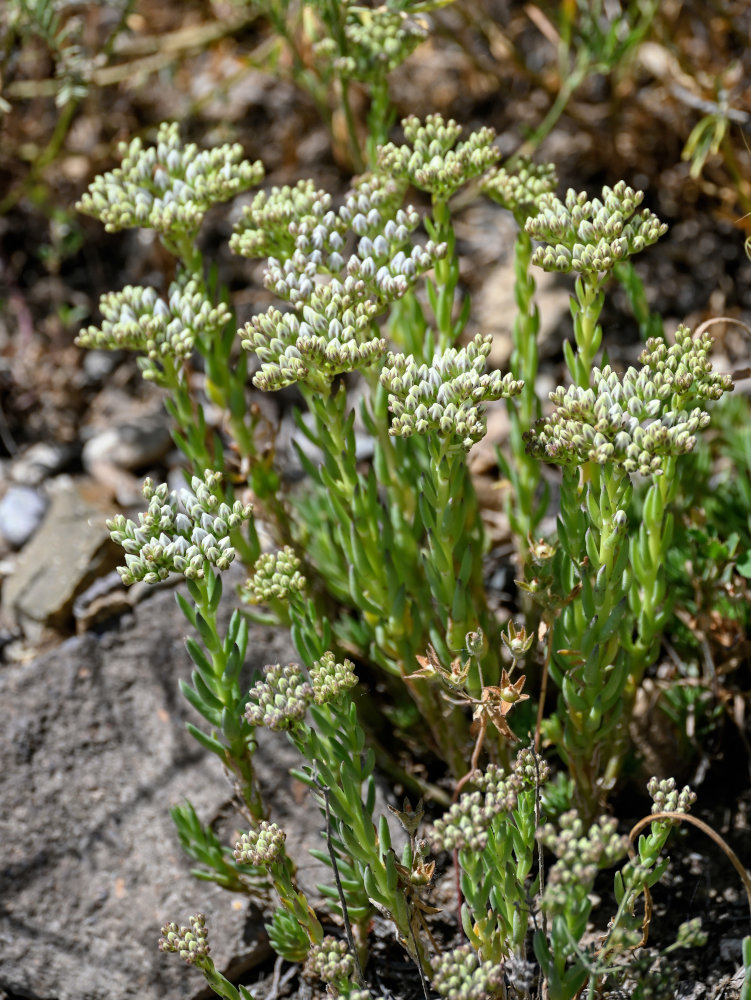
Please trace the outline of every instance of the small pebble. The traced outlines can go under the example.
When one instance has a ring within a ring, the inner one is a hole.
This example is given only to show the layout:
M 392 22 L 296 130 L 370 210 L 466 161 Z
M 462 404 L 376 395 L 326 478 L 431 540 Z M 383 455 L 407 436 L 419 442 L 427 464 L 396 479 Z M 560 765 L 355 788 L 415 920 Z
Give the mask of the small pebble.
M 86 351 L 84 355 L 83 366 L 85 374 L 89 383 L 101 383 L 111 374 L 120 362 L 124 352 L 92 349 Z
M 10 487 L 0 501 L 0 533 L 12 548 L 20 549 L 33 534 L 41 522 L 47 507 L 47 500 L 35 490 L 28 486 L 15 486 Z
M 157 414 L 145 415 L 135 420 L 105 429 L 91 437 L 83 447 L 82 458 L 85 468 L 92 473 L 97 465 L 104 463 L 128 470 L 139 469 L 163 458 L 173 444 L 165 415 L 161 411 Z
M 720 954 L 723 960 L 728 961 L 732 960 L 737 961 L 741 959 L 742 953 L 742 939 L 738 937 L 729 937 L 727 938 L 722 938 L 719 943 L 719 948 Z
M 38 442 L 27 449 L 16 457 L 11 464 L 10 476 L 13 481 L 26 486 L 37 486 L 47 479 L 61 471 L 70 461 L 74 450 L 69 446 L 42 442 Z

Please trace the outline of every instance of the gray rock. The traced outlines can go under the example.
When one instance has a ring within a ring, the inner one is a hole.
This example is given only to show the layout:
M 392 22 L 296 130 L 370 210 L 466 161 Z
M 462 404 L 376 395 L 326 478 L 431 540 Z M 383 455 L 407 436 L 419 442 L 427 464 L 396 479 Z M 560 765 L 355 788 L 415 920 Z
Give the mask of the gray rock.
M 89 383 L 99 383 L 109 376 L 121 361 L 124 352 L 118 351 L 100 350 L 93 349 L 85 351 L 83 359 L 83 369 Z
M 76 631 L 80 634 L 99 624 L 130 610 L 140 600 L 153 593 L 154 587 L 142 582 L 125 587 L 118 572 L 114 570 L 108 574 L 98 577 L 81 593 L 74 600 L 72 610 L 76 625 Z M 172 580 L 168 580 L 161 586 L 172 586 Z
M 286 416 L 282 421 L 275 443 L 275 451 L 279 470 L 285 480 L 296 481 L 304 478 L 306 474 L 298 453 L 298 448 L 306 458 L 310 460 L 315 467 L 323 463 L 323 453 L 298 427 L 291 416 Z M 363 428 L 356 423 L 355 438 L 355 454 L 358 462 L 368 462 L 373 456 L 375 443 L 373 437 Z M 311 413 L 304 413 L 303 422 L 312 429 L 316 426 Z
M 728 937 L 722 939 L 719 944 L 719 949 L 721 957 L 725 960 L 732 960 L 736 962 L 741 959 L 743 939 L 736 937 Z
M 85 443 L 82 453 L 83 464 L 89 472 L 93 472 L 99 464 L 113 465 L 123 469 L 133 470 L 142 468 L 164 457 L 172 446 L 172 441 L 166 416 L 163 410 L 154 413 L 141 415 L 137 419 L 99 431 Z
M 62 471 L 72 458 L 73 450 L 70 446 L 58 444 L 40 442 L 31 446 L 14 458 L 10 468 L 10 476 L 13 481 L 28 486 L 37 486 L 50 477 Z
M 514 320 L 518 311 L 514 295 L 514 263 L 513 254 L 508 254 L 503 261 L 489 271 L 483 285 L 474 296 L 473 305 L 480 329 L 493 335 L 490 358 L 491 363 L 506 372 L 513 348 L 512 332 Z M 570 291 L 560 280 L 560 276 L 533 268 L 533 275 L 537 288 L 535 300 L 539 308 L 540 324 L 538 338 L 542 357 L 559 348 L 559 343 L 550 343 L 553 334 L 569 314 Z
M 56 493 L 41 526 L 21 553 L 14 574 L 3 584 L 2 605 L 30 635 L 44 626 L 64 627 L 70 623 L 74 598 L 95 578 L 113 568 L 122 558 L 122 551 L 111 542 L 105 523 L 107 513 L 103 508 L 89 500 L 73 485 Z
M 0 993 L 58 1000 L 191 1000 L 207 993 L 204 978 L 173 955 L 161 955 L 156 947 L 161 925 L 169 919 L 184 924 L 190 914 L 202 910 L 207 916 L 212 953 L 219 968 L 230 975 L 251 967 L 268 954 L 259 913 L 252 903 L 192 877 L 167 810 L 189 797 L 204 823 L 231 810 L 231 791 L 215 758 L 201 749 L 185 730 L 185 718 L 196 718 L 177 691 L 179 678 L 189 678 L 189 662 L 182 642 L 186 625 L 169 591 L 157 592 L 121 620 L 119 631 L 76 637 L 33 662 L 5 668 L 0 675 L 0 700 L 4 706 L 4 724 L 0 731 L 0 841 L 3 845 L 0 890 Z M 299 791 L 286 771 L 296 758 L 286 741 L 276 738 L 257 755 L 261 781 L 280 800 L 297 845 L 318 843 L 316 808 L 301 808 Z M 280 633 L 256 627 L 250 642 L 255 667 L 295 656 Z M 228 829 L 245 828 L 235 816 Z
M 0 501 L 0 532 L 10 546 L 20 548 L 27 542 L 39 525 L 47 507 L 47 500 L 35 490 L 26 486 L 11 486 Z

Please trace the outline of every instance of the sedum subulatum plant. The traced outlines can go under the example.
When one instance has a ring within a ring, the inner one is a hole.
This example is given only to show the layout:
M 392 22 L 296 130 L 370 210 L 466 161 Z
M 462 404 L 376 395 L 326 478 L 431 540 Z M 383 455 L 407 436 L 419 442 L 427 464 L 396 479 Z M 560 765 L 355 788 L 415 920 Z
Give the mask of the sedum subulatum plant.
M 664 573 L 679 464 L 709 421 L 708 403 L 733 387 L 708 361 L 712 338 L 680 327 L 673 340 L 650 338 L 636 367 L 621 373 L 597 364 L 603 336 L 599 318 L 609 275 L 659 239 L 665 228 L 622 181 L 595 198 L 572 191 L 557 198 L 553 168 L 524 162 L 499 169 L 492 131 L 482 128 L 463 139 L 460 127 L 436 115 L 403 121 L 404 143 L 381 144 L 367 173 L 338 201 L 308 180 L 252 195 L 229 243 L 240 256 L 266 259 L 264 284 L 280 301 L 251 318 L 238 333 L 226 295 L 210 281 L 195 239 L 207 208 L 260 183 L 264 170 L 232 145 L 205 152 L 181 143 L 175 125 L 161 126 L 155 147 L 137 140 L 122 149 L 123 165 L 95 181 L 79 205 L 110 228 L 152 227 L 177 262 L 169 289 L 127 287 L 102 298 L 102 324 L 80 332 L 82 346 L 136 350 L 143 376 L 162 386 L 190 486 L 178 491 L 146 481 L 147 510 L 135 522 L 118 514 L 108 526 L 125 553 L 124 584 L 185 576 L 188 597 L 177 597 L 192 633 L 186 644 L 194 670 L 181 689 L 202 722 L 189 731 L 223 763 L 247 829 L 234 845 L 222 844 L 188 803 L 172 811 L 181 841 L 200 878 L 277 903 L 267 928 L 278 955 L 302 963 L 338 993 L 366 1000 L 369 932 L 376 915 L 388 922 L 427 986 L 446 998 L 591 997 L 614 980 L 649 983 L 655 955 L 642 951 L 647 923 L 640 899 L 663 874 L 670 820 L 656 818 L 633 852 L 604 810 L 628 749 L 628 724 L 639 682 L 656 657 L 670 609 Z M 468 330 L 469 302 L 461 294 L 451 198 L 471 181 L 513 212 L 519 227 L 514 253 L 518 309 L 510 373 L 489 370 L 490 337 Z M 509 408 L 512 433 L 502 464 L 513 487 L 509 508 L 531 613 L 529 629 L 511 622 L 502 633 L 488 608 L 483 581 L 484 530 L 466 456 L 486 432 L 486 406 L 502 399 Z M 314 852 L 331 874 L 320 890 L 340 933 L 332 936 L 296 881 L 296 865 L 257 782 L 253 760 L 259 726 L 289 739 L 301 757 L 297 774 L 321 815 L 322 847 Z M 410 729 L 445 766 L 453 796 L 382 755 L 381 767 L 446 810 L 425 829 L 423 801 L 391 809 L 402 829 L 400 853 L 389 819 L 377 809 L 374 776 L 378 761 L 356 696 L 360 664 L 378 676 L 387 713 L 398 734 Z M 538 321 L 532 267 L 575 273 L 572 340 L 564 350 L 571 382 L 553 391 L 548 408 L 535 396 Z M 302 406 L 294 419 L 311 448 L 298 448 L 306 479 L 302 489 L 287 491 L 260 436 L 250 381 L 258 393 L 294 386 Z M 431 933 L 431 888 L 442 851 L 454 855 L 462 944 L 443 948 Z M 213 967 L 200 913 L 186 927 L 166 924 L 160 946 L 199 968 L 219 996 L 246 997 Z M 289 628 L 300 662 L 268 665 L 249 685 L 241 681 L 250 630 L 257 620 Z M 601 942 L 585 943 L 596 873 L 616 863 L 616 911 Z M 547 502 L 540 469 L 542 461 L 562 466 L 560 509 L 555 538 L 535 538 Z M 246 605 L 221 626 L 222 574 L 235 560 L 248 574 L 238 594 Z M 659 813 L 687 811 L 693 794 L 653 780 L 648 787 Z M 538 658 L 554 699 L 525 676 L 531 658 Z M 355 424 L 372 440 L 372 458 L 362 463 L 356 451 Z M 430 196 L 425 215 L 404 200 L 409 184 Z M 225 414 L 221 427 L 209 428 L 202 412 L 206 397 Z M 641 521 L 628 519 L 633 490 L 644 493 Z M 537 703 L 538 730 L 532 735 L 523 702 Z M 254 518 L 262 520 L 273 543 L 262 552 Z M 694 925 L 682 929 L 675 947 L 698 942 Z
M 566 343 L 564 352 L 573 384 L 550 393 L 555 409 L 526 435 L 530 452 L 563 468 L 554 587 L 565 601 L 550 636 L 549 668 L 560 693 L 559 711 L 549 720 L 548 735 L 558 747 L 576 784 L 578 802 L 591 815 L 616 780 L 627 745 L 627 727 L 637 688 L 646 667 L 654 661 L 670 609 L 666 593 L 664 569 L 673 529 L 670 508 L 678 482 L 675 463 L 694 448 L 696 433 L 710 422 L 704 405 L 732 388 L 731 378 L 713 373 L 708 357 L 712 339 L 706 333 L 694 338 L 685 326 L 678 329 L 673 347 L 660 339 L 650 339 L 640 357 L 640 369 L 630 368 L 622 375 L 592 364 L 603 338 L 599 321 L 606 278 L 615 265 L 655 242 L 667 229 L 647 208 L 636 214 L 642 194 L 620 183 L 597 199 L 569 190 L 564 203 L 551 194 L 540 199 L 540 212 L 526 222 L 526 230 L 542 242 L 532 260 L 547 270 L 576 273 L 575 294 L 571 300 L 575 344 Z M 636 478 L 648 484 L 640 526 L 629 531 L 628 507 Z

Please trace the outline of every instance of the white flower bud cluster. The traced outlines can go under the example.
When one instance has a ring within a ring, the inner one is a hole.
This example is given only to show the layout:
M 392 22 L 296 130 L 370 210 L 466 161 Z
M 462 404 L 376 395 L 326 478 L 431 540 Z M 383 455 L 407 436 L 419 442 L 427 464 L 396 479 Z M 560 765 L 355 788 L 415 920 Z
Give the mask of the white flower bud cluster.
M 660 779 L 653 777 L 649 780 L 647 787 L 648 792 L 653 800 L 652 813 L 671 812 L 688 813 L 697 798 L 696 793 L 687 784 L 679 792 L 674 778 Z
M 270 192 L 259 192 L 245 208 L 230 240 L 230 250 L 243 256 L 255 258 L 270 257 L 281 259 L 292 257 L 297 246 L 305 254 L 315 249 L 333 254 L 333 262 L 321 255 L 317 266 L 332 273 L 341 271 L 343 266 L 340 252 L 343 235 L 350 229 L 359 237 L 368 236 L 372 239 L 382 232 L 385 222 L 396 217 L 407 185 L 383 174 L 367 173 L 356 179 L 342 206 L 336 212 L 332 210 L 332 198 L 326 191 L 316 188 L 313 180 L 301 180 L 294 186 L 273 187 Z M 409 206 L 405 211 L 410 232 L 418 225 L 419 217 L 415 209 Z M 297 244 L 298 235 L 308 238 Z M 330 236 L 336 234 L 332 247 Z
M 344 31 L 347 45 L 347 55 L 338 55 L 331 39 L 324 39 L 313 47 L 317 58 L 329 62 L 340 75 L 363 81 L 378 80 L 404 62 L 415 49 L 427 36 L 427 28 L 402 11 L 390 10 L 385 4 L 371 9 L 361 6 L 355 6 L 350 9 Z
M 513 772 L 521 782 L 522 787 L 540 787 L 550 779 L 550 768 L 546 761 L 542 758 L 532 749 L 528 747 L 519 751 L 515 760 L 512 765 Z M 489 768 L 487 773 L 491 773 Z
M 246 717 L 251 726 L 265 726 L 275 731 L 290 730 L 303 720 L 314 695 L 313 687 L 297 664 L 292 663 L 284 666 L 280 664 L 272 664 L 264 667 L 264 680 L 256 682 L 250 690 L 245 711 Z
M 389 409 L 393 415 L 390 434 L 404 437 L 431 432 L 456 438 L 466 450 L 485 435 L 486 423 L 483 402 L 518 395 L 523 387 L 523 383 L 497 371 L 485 373 L 486 360 L 490 350 L 491 336 L 478 334 L 465 348 L 451 348 L 433 358 L 431 365 L 419 364 L 412 355 L 406 356 L 390 352 L 379 380 L 389 393 Z
M 349 659 L 345 658 L 342 663 L 338 663 L 333 652 L 327 651 L 311 667 L 310 676 L 316 704 L 324 704 L 330 701 L 335 701 L 344 693 L 357 685 L 358 681 L 353 664 Z
M 367 236 L 373 239 L 379 234 L 385 220 L 394 218 L 402 204 L 407 185 L 406 181 L 380 172 L 370 172 L 362 175 L 354 181 L 352 190 L 345 196 L 345 200 L 337 213 L 343 224 L 359 237 Z M 408 214 L 410 230 L 414 229 L 419 220 L 419 214 L 412 206 L 408 206 L 404 210 Z
M 701 917 L 696 917 L 680 924 L 676 934 L 676 945 L 680 947 L 690 949 L 702 947 L 706 945 L 708 938 L 708 934 L 702 930 L 702 921 Z
M 471 179 L 482 174 L 498 160 L 500 153 L 493 143 L 496 134 L 489 128 L 482 128 L 470 134 L 467 140 L 456 145 L 462 130 L 452 118 L 446 122 L 440 114 L 427 116 L 423 124 L 415 115 L 401 121 L 408 144 L 400 146 L 390 143 L 380 148 L 378 155 L 379 168 L 394 176 L 407 178 L 413 186 L 429 192 L 445 202 L 461 187 Z
M 572 810 L 561 815 L 558 828 L 549 823 L 543 826 L 538 836 L 542 844 L 552 850 L 559 859 L 549 872 L 543 898 L 543 905 L 548 912 L 563 912 L 567 907 L 590 892 L 599 868 L 610 866 L 626 854 L 629 844 L 628 838 L 617 833 L 617 818 L 602 816 L 587 828 L 576 812 Z
M 249 258 L 280 257 L 291 255 L 295 247 L 295 234 L 289 230 L 294 223 L 314 224 L 331 209 L 331 197 L 327 192 L 316 188 L 313 180 L 301 180 L 294 186 L 273 187 L 269 192 L 262 191 L 256 194 L 249 205 L 244 207 L 242 217 L 235 227 L 229 245 L 233 252 Z
M 519 218 L 526 218 L 537 214 L 540 210 L 540 202 L 543 195 L 548 195 L 554 192 L 558 182 L 555 167 L 552 163 L 536 164 L 526 158 L 520 158 L 514 170 L 503 168 L 494 168 L 482 181 L 481 189 L 486 195 Z
M 306 965 L 306 972 L 309 970 L 325 982 L 333 984 L 346 983 L 352 980 L 355 974 L 355 958 L 350 954 L 346 940 L 337 939 L 327 934 L 319 944 L 314 944 L 311 948 Z
M 261 555 L 254 565 L 253 574 L 247 581 L 242 591 L 242 597 L 249 603 L 258 604 L 272 600 L 284 600 L 289 598 L 290 594 L 298 594 L 304 591 L 306 584 L 306 579 L 300 571 L 300 561 L 290 546 L 285 546 L 278 551 Z
M 448 1000 L 485 1000 L 502 995 L 504 984 L 504 964 L 489 960 L 482 962 L 477 953 L 471 945 L 465 944 L 439 955 L 434 961 L 434 973 L 431 984 L 440 996 Z
M 203 480 L 193 476 L 190 490 L 169 491 L 167 484 L 155 486 L 149 478 L 144 483 L 143 494 L 149 502 L 147 511 L 138 514 L 138 524 L 120 514 L 106 522 L 112 539 L 124 549 L 126 565 L 117 569 L 125 585 L 138 581 L 153 583 L 166 579 L 173 572 L 182 574 L 189 579 L 203 579 L 206 562 L 221 571 L 227 569 L 236 556 L 230 541 L 230 531 L 250 517 L 252 508 L 237 501 L 231 506 L 221 501 L 215 491 L 221 480 L 221 473 L 206 471 Z
M 296 345 L 300 330 L 300 321 L 294 313 L 283 314 L 274 307 L 266 312 L 252 318 L 239 333 L 244 336 L 240 343 L 244 349 L 255 352 L 261 364 L 260 370 L 254 375 L 253 383 L 256 387 L 265 391 L 274 391 L 304 380 L 308 374 L 308 370 Z
M 663 399 L 672 397 L 674 404 L 680 401 L 683 406 L 691 399 L 719 399 L 724 393 L 733 389 L 732 376 L 713 372 L 709 357 L 714 341 L 711 335 L 706 330 L 694 338 L 690 329 L 681 323 L 675 334 L 675 342 L 671 347 L 660 338 L 649 338 L 639 359 L 644 367 L 641 371 L 649 371 L 651 380 L 656 386 L 658 396 Z
M 315 225 L 304 223 L 298 225 L 294 253 L 283 261 L 271 256 L 264 277 L 265 286 L 299 309 L 305 304 L 314 305 L 320 302 L 321 295 L 346 294 L 361 300 L 371 297 L 384 303 L 405 294 L 418 275 L 431 267 L 442 254 L 431 240 L 423 247 L 415 245 L 408 256 L 402 248 L 419 222 L 419 214 L 411 207 L 405 210 L 399 209 L 394 218 L 376 223 L 377 209 L 353 216 L 352 226 L 377 228 L 377 235 L 372 239 L 366 235 L 360 236 L 354 253 L 344 260 L 345 243 L 339 216 L 332 212 Z M 320 286 L 326 275 L 342 275 L 333 278 L 329 284 Z
M 510 812 L 516 808 L 520 780 L 515 774 L 505 775 L 492 764 L 486 775 L 476 771 L 472 781 L 479 787 L 476 791 L 464 793 L 434 825 L 429 838 L 434 850 L 468 849 L 474 851 L 481 851 L 487 843 L 489 827 L 494 818 L 502 812 Z
M 312 369 L 328 380 L 340 373 L 366 367 L 382 357 L 386 349 L 384 338 L 369 336 L 371 328 L 370 321 L 376 310 L 374 303 L 361 303 L 357 309 L 345 309 L 341 314 L 343 319 L 334 318 L 328 319 L 306 306 L 302 323 L 294 313 L 283 314 L 274 308 L 252 319 L 241 332 L 245 334 L 241 344 L 245 349 L 255 351 L 261 362 L 261 369 L 254 375 L 253 384 L 264 391 L 273 391 L 307 379 Z M 328 312 L 338 312 L 338 300 Z
M 240 841 L 236 842 L 233 853 L 238 864 L 249 864 L 255 866 L 268 866 L 285 859 L 285 848 L 286 834 L 277 824 L 266 821 L 261 821 L 256 829 L 252 829 L 247 833 L 243 833 Z
M 161 931 L 162 935 L 157 945 L 161 951 L 177 953 L 186 963 L 203 969 L 209 967 L 211 963 L 209 957 L 211 949 L 208 943 L 208 933 L 205 923 L 205 916 L 200 913 L 189 916 L 190 927 L 179 927 L 175 922 L 169 922 L 163 926 Z
M 196 233 L 208 208 L 258 184 L 263 177 L 264 169 L 259 160 L 252 164 L 244 159 L 240 144 L 225 144 L 209 150 L 199 150 L 195 144 L 181 145 L 177 123 L 163 123 L 159 128 L 156 145 L 145 148 L 140 138 L 118 147 L 123 159 L 120 167 L 97 177 L 77 205 L 78 210 L 100 219 L 108 232 L 134 227 L 152 228 L 165 235 L 173 231 L 192 235 Z
M 700 407 L 687 408 L 691 402 L 719 396 L 733 387 L 729 377 L 714 373 L 706 357 L 713 341 L 708 334 L 694 340 L 686 327 L 680 327 L 676 335 L 676 344 L 671 347 L 656 340 L 650 340 L 642 357 L 644 365 L 640 371 L 630 367 L 621 378 L 607 366 L 592 371 L 592 388 L 560 387 L 549 395 L 556 408 L 550 416 L 541 420 L 526 436 L 529 452 L 558 464 L 578 465 L 588 461 L 620 467 L 624 472 L 652 476 L 664 473 L 664 458 L 690 452 L 695 444 L 695 433 L 709 424 L 709 414 Z
M 75 341 L 81 347 L 112 350 L 123 349 L 143 352 L 146 356 L 141 363 L 143 378 L 159 381 L 161 374 L 160 362 L 168 357 L 178 364 L 191 356 L 197 335 L 219 333 L 231 318 L 231 312 L 223 302 L 214 307 L 203 294 L 198 281 L 184 279 L 171 283 L 166 301 L 152 288 L 127 285 L 122 291 L 103 295 L 100 299 L 100 310 L 104 318 L 101 327 L 91 326 L 80 332 Z
M 316 222 L 312 219 L 290 224 L 290 232 L 295 235 L 295 250 L 285 261 L 270 257 L 265 278 L 266 286 L 293 305 L 297 313 L 283 314 L 275 307 L 254 318 L 240 331 L 243 347 L 256 353 L 262 364 L 253 381 L 257 388 L 273 390 L 308 379 L 319 385 L 339 374 L 371 365 L 382 357 L 386 348 L 384 339 L 374 335 L 373 318 L 412 287 L 418 278 L 446 253 L 446 245 L 428 241 L 424 247 L 415 245 L 408 254 L 402 248 L 420 220 L 414 208 L 395 209 L 398 188 L 371 175 L 350 193 L 339 212 L 328 211 Z M 345 260 L 345 234 L 348 228 L 358 237 L 356 251 Z M 393 218 L 384 218 L 384 213 L 394 211 Z
M 527 220 L 524 228 L 530 236 L 546 245 L 537 247 L 531 261 L 547 271 L 600 273 L 612 269 L 615 264 L 655 243 L 668 229 L 648 208 L 635 214 L 644 197 L 644 193 L 633 189 L 620 180 L 613 188 L 604 186 L 601 199 L 589 200 L 585 192 L 567 191 L 564 203 L 551 193 L 539 196 L 537 215 Z

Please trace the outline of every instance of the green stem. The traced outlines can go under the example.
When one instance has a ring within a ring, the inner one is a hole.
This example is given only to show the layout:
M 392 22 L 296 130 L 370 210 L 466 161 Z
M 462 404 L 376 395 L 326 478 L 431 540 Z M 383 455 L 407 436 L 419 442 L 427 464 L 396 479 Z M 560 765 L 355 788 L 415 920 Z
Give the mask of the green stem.
M 574 382 L 582 388 L 589 388 L 594 359 L 601 345 L 602 337 L 602 329 L 598 322 L 604 302 L 601 279 L 598 274 L 587 273 L 577 276 L 575 290 L 576 297 L 571 304 L 577 355 L 573 355 L 569 345 L 565 351 L 567 364 Z
M 353 166 L 356 173 L 361 173 L 364 169 L 365 165 L 349 96 L 349 80 L 344 74 L 337 74 L 340 90 L 340 103 L 344 115 Z M 347 5 L 334 0 L 328 0 L 326 6 L 327 20 L 337 45 L 339 56 L 345 58 L 348 54 L 348 46 L 345 27 L 347 9 Z
M 349 94 L 349 79 L 342 74 L 339 79 L 341 94 L 341 104 L 344 114 L 353 166 L 355 173 L 362 173 L 366 165 L 363 157 Z
M 431 457 L 431 479 L 435 495 L 434 526 L 428 533 L 428 541 L 430 558 L 441 587 L 440 593 L 433 595 L 445 609 L 450 609 L 456 585 L 456 568 L 454 564 L 454 536 L 441 529 L 448 515 L 457 504 L 451 493 L 458 495 L 465 471 L 462 459 L 455 451 L 451 451 L 448 438 L 430 437 L 429 442 Z
M 331 110 L 324 94 L 314 75 L 307 67 L 293 33 L 289 30 L 286 13 L 278 11 L 273 0 L 265 8 L 267 14 L 277 35 L 285 42 L 292 58 L 292 75 L 295 82 L 313 98 L 321 118 L 331 133 Z
M 209 985 L 214 992 L 225 1000 L 241 1000 L 241 996 L 239 992 L 222 974 L 217 971 L 212 962 L 210 962 L 210 966 L 202 969 L 204 975 Z
M 230 433 L 231 447 L 237 455 L 241 470 L 247 477 L 281 539 L 287 540 L 290 535 L 289 516 L 279 496 L 279 477 L 259 453 L 256 443 L 254 429 L 258 419 L 246 402 L 247 356 L 243 351 L 238 361 L 232 358 L 236 337 L 236 324 L 233 316 L 224 329 L 210 331 L 196 340 L 196 348 L 204 360 L 206 393 L 214 404 L 224 411 Z M 198 404 L 190 392 L 190 382 L 187 371 L 169 373 L 165 380 L 171 390 L 179 432 L 178 447 L 187 442 L 187 449 L 183 448 L 192 470 L 201 473 L 208 468 L 223 469 L 225 464 L 222 440 L 218 435 L 209 436 Z M 205 279 L 205 263 L 193 233 L 179 233 L 163 239 L 165 245 L 178 259 L 185 272 L 198 282 L 201 294 L 210 302 L 213 298 Z M 256 556 L 254 547 L 238 532 L 233 540 L 244 563 L 250 565 Z
M 169 394 L 164 404 L 176 423 L 172 431 L 173 439 L 188 461 L 188 469 L 190 473 L 200 475 L 208 469 L 217 469 L 221 472 L 221 457 L 215 454 L 208 439 L 202 409 L 190 392 L 188 363 L 176 367 L 173 359 L 166 357 L 162 361 L 164 373 L 160 381 Z
M 636 270 L 632 261 L 628 259 L 616 263 L 613 272 L 626 293 L 633 314 L 639 326 L 642 339 L 646 341 L 651 338 L 665 339 L 662 316 L 650 310 L 644 285 Z
M 226 743 L 225 762 L 229 770 L 239 778 L 239 792 L 253 819 L 260 820 L 266 817 L 267 810 L 263 801 L 252 761 L 252 731 L 242 718 L 243 698 L 239 682 L 239 669 L 229 675 L 228 667 L 235 643 L 220 637 L 217 621 L 218 600 L 212 599 L 211 587 L 220 587 L 220 581 L 206 563 L 204 578 L 193 582 L 190 590 L 195 602 L 196 610 L 207 626 L 207 631 L 200 633 L 205 641 L 210 658 L 214 681 L 214 693 L 223 704 L 222 729 Z
M 453 319 L 453 312 L 456 293 L 459 282 L 459 263 L 456 254 L 456 239 L 448 203 L 433 194 L 432 213 L 432 220 L 425 220 L 430 237 L 437 243 L 446 243 L 448 248 L 446 256 L 435 263 L 435 279 L 427 281 L 429 293 L 434 310 L 438 336 L 438 340 L 435 350 L 440 353 L 453 346 L 461 333 L 466 321 L 465 315 L 460 317 L 456 324 Z
M 466 635 L 479 627 L 489 636 L 493 628 L 487 609 L 482 574 L 482 558 L 484 535 L 476 496 L 467 467 L 465 452 L 449 439 L 431 435 L 428 439 L 431 465 L 428 480 L 424 484 L 426 528 L 428 544 L 426 570 L 445 639 L 445 648 L 452 657 L 463 650 Z M 482 663 L 482 670 L 477 665 L 472 672 L 471 692 L 479 698 L 484 684 L 495 684 L 500 673 L 499 645 L 491 641 Z
M 346 571 L 348 598 L 359 611 L 362 652 L 394 675 L 405 677 L 415 671 L 417 654 L 424 654 L 430 642 L 446 664 L 463 647 L 465 633 L 479 626 L 490 628 L 482 595 L 482 530 L 475 496 L 461 457 L 457 457 L 456 473 L 447 472 L 436 455 L 440 499 L 432 508 L 443 524 L 428 531 L 431 565 L 449 566 L 447 574 L 437 568 L 427 576 L 420 564 L 420 546 L 425 528 L 419 511 L 410 520 L 397 503 L 402 486 L 390 495 L 386 507 L 378 494 L 375 472 L 367 479 L 357 471 L 352 414 L 348 413 L 345 387 L 326 402 L 306 387 L 304 391 L 315 420 L 315 437 L 325 456 L 319 472 L 319 486 L 327 490 L 334 513 L 335 549 Z M 407 685 L 440 752 L 458 776 L 466 771 L 466 720 L 459 709 L 452 710 L 452 725 L 444 717 L 446 704 L 432 687 L 418 681 Z M 462 538 L 467 552 L 462 580 L 454 569 L 454 539 Z M 491 683 L 499 673 L 497 649 L 491 644 L 489 658 Z M 475 618 L 473 599 L 482 612 Z
M 634 576 L 630 596 L 632 611 L 636 617 L 636 636 L 630 649 L 632 657 L 631 680 L 630 686 L 635 692 L 647 667 L 651 665 L 656 654 L 656 643 L 666 623 L 671 604 L 670 598 L 666 591 L 665 562 L 672 537 L 672 518 L 667 509 L 675 497 L 679 480 L 676 474 L 676 457 L 665 459 L 664 474 L 655 478 L 647 491 L 638 532 L 631 541 Z
M 409 290 L 406 295 L 392 304 L 388 320 L 388 336 L 403 353 L 412 355 L 421 362 L 428 363 L 432 358 L 434 351 L 433 338 L 421 305 L 414 290 Z
M 563 113 L 572 96 L 587 76 L 589 71 L 589 58 L 587 52 L 581 52 L 573 69 L 562 72 L 562 84 L 553 102 L 543 120 L 508 161 L 507 168 L 513 169 L 520 158 L 530 156 L 540 145 L 553 128 Z
M 374 169 L 377 165 L 377 148 L 388 141 L 389 130 L 394 121 L 395 113 L 390 100 L 388 83 L 386 75 L 381 75 L 371 83 L 371 101 L 367 116 L 368 132 L 366 143 L 366 149 L 369 169 Z
M 523 229 L 523 219 L 517 219 L 520 227 L 516 240 L 514 252 L 516 313 L 513 328 L 513 349 L 510 366 L 513 377 L 524 381 L 524 387 L 520 396 L 507 400 L 507 407 L 510 423 L 510 443 L 512 458 L 510 462 L 501 457 L 502 470 L 510 483 L 509 498 L 509 517 L 520 559 L 524 564 L 528 553 L 529 541 L 544 515 L 547 505 L 547 496 L 543 495 L 540 502 L 535 502 L 541 478 L 539 461 L 527 453 L 523 435 L 532 429 L 541 412 L 540 402 L 535 391 L 539 356 L 537 337 L 539 330 L 539 312 L 534 301 L 535 282 L 530 269 L 532 250 L 531 238 Z
M 665 564 L 672 537 L 673 519 L 668 509 L 676 494 L 679 480 L 676 474 L 676 457 L 665 459 L 664 474 L 654 479 L 647 492 L 638 531 L 630 540 L 630 563 L 633 576 L 629 591 L 629 599 L 633 628 L 625 636 L 624 647 L 628 657 L 629 667 L 622 691 L 621 716 L 610 741 L 605 767 L 606 774 L 615 777 L 619 773 L 629 745 L 628 725 L 632 715 L 638 689 L 646 669 L 655 662 L 659 646 L 659 640 L 670 615 L 672 603 L 666 587 Z
M 562 544 L 561 593 L 567 593 L 575 581 L 582 592 L 562 610 L 555 624 L 554 654 L 549 670 L 560 690 L 562 702 L 557 713 L 563 724 L 552 729 L 576 786 L 576 797 L 582 813 L 591 819 L 601 807 L 606 793 L 616 776 L 610 765 L 613 742 L 618 740 L 618 724 L 623 712 L 623 695 L 628 683 L 629 658 L 622 639 L 630 579 L 624 518 L 632 487 L 627 475 L 591 462 L 590 479 L 579 488 L 575 472 L 564 475 L 561 506 L 560 536 Z M 578 572 L 570 573 L 578 565 Z

